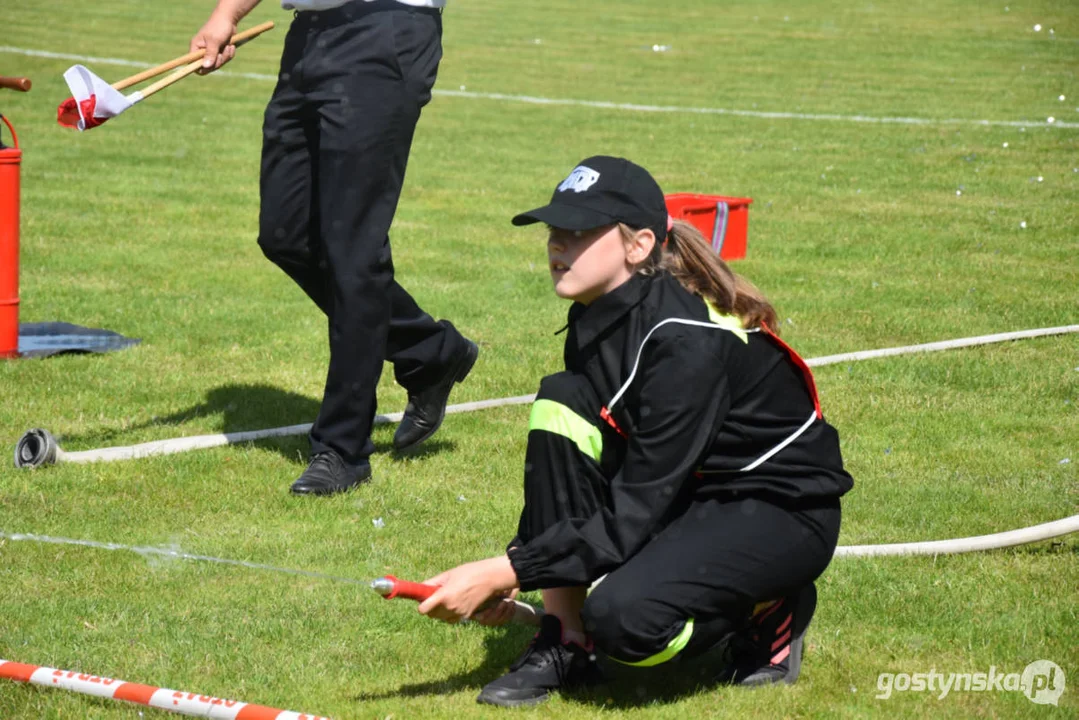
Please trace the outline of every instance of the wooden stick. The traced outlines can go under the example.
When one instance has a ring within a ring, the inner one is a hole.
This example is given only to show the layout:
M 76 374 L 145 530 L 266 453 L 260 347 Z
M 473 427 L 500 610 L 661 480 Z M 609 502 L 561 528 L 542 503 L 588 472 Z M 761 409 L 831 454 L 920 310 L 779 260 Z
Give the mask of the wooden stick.
M 162 79 L 154 83 L 143 90 L 136 93 L 140 100 L 148 97 L 173 84 L 193 73 L 199 70 L 202 66 L 202 59 L 197 59 Z
M 177 67 L 191 63 L 196 60 L 201 60 L 205 54 L 205 49 L 200 49 L 174 59 L 155 67 L 141 72 L 112 84 L 113 89 L 122 90 L 164 73 Z M 275 26 L 274 21 L 268 21 L 233 36 L 229 43 L 238 46 L 271 29 Z
M 29 91 L 32 85 L 31 81 L 25 77 L 14 77 L 0 76 L 0 88 L 3 88 L 25 92 Z

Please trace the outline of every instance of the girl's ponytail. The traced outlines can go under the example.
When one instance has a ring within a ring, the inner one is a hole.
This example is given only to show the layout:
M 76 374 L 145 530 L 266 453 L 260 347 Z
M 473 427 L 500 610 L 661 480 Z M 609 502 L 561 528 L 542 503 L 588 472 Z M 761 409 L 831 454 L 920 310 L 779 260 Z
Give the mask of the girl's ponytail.
M 774 332 L 779 332 L 776 312 L 760 290 L 747 280 L 732 271 L 695 227 L 683 221 L 675 221 L 667 234 L 667 241 L 656 246 L 643 269 L 646 273 L 658 269 L 669 271 L 687 290 L 703 297 L 722 313 L 739 317 L 746 329 L 766 325 Z M 636 234 L 630 227 L 621 225 L 623 236 Z

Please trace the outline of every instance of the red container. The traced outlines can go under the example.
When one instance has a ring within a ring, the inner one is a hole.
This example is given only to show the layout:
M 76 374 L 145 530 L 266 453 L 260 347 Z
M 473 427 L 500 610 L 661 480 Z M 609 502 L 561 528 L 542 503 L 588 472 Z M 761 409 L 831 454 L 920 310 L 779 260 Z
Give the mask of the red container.
M 8 120 L 0 116 L 11 132 L 14 147 L 0 147 L 0 359 L 18 356 L 19 303 L 19 245 L 20 167 L 22 155 L 14 129 Z
M 666 204 L 670 215 L 676 219 L 685 221 L 695 226 L 706 237 L 723 260 L 732 260 L 744 258 L 746 253 L 749 205 L 753 199 L 726 196 L 683 193 L 665 195 Z

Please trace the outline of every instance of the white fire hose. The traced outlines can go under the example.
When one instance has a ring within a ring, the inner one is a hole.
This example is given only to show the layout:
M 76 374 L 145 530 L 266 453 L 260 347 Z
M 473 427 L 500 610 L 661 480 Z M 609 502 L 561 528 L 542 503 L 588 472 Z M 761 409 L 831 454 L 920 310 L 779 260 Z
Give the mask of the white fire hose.
M 179 453 L 192 450 L 244 443 L 267 438 L 301 435 L 308 433 L 312 427 L 310 423 L 260 430 L 186 437 L 149 442 L 135 445 L 73 452 L 64 451 L 50 432 L 40 428 L 27 431 L 15 446 L 14 459 L 16 467 L 33 468 L 60 463 L 87 463 L 134 459 Z M 1069 325 L 941 341 L 923 344 L 831 355 L 807 360 L 808 366 L 815 367 L 900 355 L 940 351 L 1031 338 L 1079 332 L 1079 325 Z M 452 405 L 446 408 L 447 414 L 470 412 L 483 409 L 533 403 L 536 395 L 525 395 Z M 403 414 L 396 413 L 389 415 L 378 415 L 374 421 L 375 425 L 399 422 Z

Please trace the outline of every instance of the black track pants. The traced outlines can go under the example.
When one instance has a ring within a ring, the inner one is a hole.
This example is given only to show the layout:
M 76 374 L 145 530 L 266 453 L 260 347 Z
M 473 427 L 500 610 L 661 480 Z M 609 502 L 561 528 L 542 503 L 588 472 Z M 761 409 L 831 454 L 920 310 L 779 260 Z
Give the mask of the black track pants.
M 444 376 L 465 340 L 448 322 L 435 322 L 394 279 L 388 233 L 400 195 L 413 133 L 422 108 L 429 100 L 441 55 L 441 17 L 436 10 L 413 8 L 390 0 L 354 1 L 334 10 L 298 13 L 285 40 L 279 81 L 264 116 L 259 243 L 267 257 L 284 270 L 328 316 L 330 360 L 322 405 L 311 433 L 312 451 L 334 450 L 352 465 L 362 465 L 373 450 L 369 435 L 376 409 L 375 393 L 384 360 L 393 362 L 397 381 L 411 391 L 418 391 Z
M 756 497 L 690 498 L 678 508 L 679 512 L 641 550 L 607 576 L 588 597 L 583 612 L 584 625 L 600 649 L 620 662 L 646 666 L 705 651 L 748 617 L 756 603 L 781 598 L 814 581 L 828 565 L 839 537 L 840 511 L 838 498 L 821 500 L 790 506 Z M 561 519 L 590 517 L 609 497 L 607 480 L 617 469 L 622 446 L 598 416 L 601 403 L 585 378 L 565 372 L 544 378 L 534 407 L 526 453 L 525 502 L 515 543 L 527 542 Z

